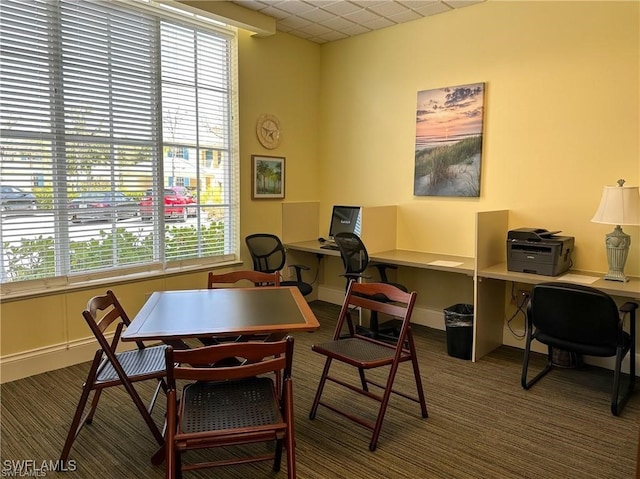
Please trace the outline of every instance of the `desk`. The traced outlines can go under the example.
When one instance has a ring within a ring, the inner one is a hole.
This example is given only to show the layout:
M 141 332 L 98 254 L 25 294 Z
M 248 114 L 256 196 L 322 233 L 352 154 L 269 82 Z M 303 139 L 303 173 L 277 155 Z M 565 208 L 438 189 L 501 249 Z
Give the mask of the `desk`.
M 473 276 L 475 267 L 473 258 L 468 257 L 404 250 L 395 249 L 372 254 L 370 254 L 370 261 L 384 263 L 400 266 L 433 270 L 465 274 L 469 276 Z
M 475 261 L 472 257 L 459 256 L 399 249 L 379 250 L 369 251 L 370 262 L 389 264 L 400 268 L 391 279 L 419 292 L 412 318 L 413 323 L 444 330 L 443 309 L 451 304 L 472 302 Z M 289 242 L 284 244 L 287 249 L 290 260 L 296 252 L 295 262 L 306 263 L 305 255 L 318 257 L 335 258 L 331 261 L 325 262 L 318 274 L 320 279 L 317 289 L 318 299 L 340 305 L 344 298 L 344 280 L 341 276 L 344 268 L 341 261 L 334 261 L 340 258 L 339 252 L 320 248 L 321 243 L 316 240 Z
M 154 292 L 133 320 L 122 336 L 122 341 L 155 340 L 207 337 L 219 335 L 284 334 L 295 331 L 313 331 L 319 327 L 318 321 L 300 292 L 296 287 L 258 287 L 254 288 L 232 288 Z
M 337 250 L 325 249 L 321 249 L 322 243 L 316 240 L 310 240 L 308 241 L 302 241 L 298 242 L 284 243 L 284 247 L 287 249 L 305 252 L 318 254 L 326 256 L 331 256 L 340 257 L 340 252 Z
M 474 275 L 474 258 L 458 256 L 396 249 L 374 253 L 368 252 L 370 261 L 394 265 L 466 274 L 470 276 Z M 315 240 L 311 241 L 307 241 L 288 243 L 284 244 L 285 248 L 293 250 L 318 254 L 326 256 L 333 256 L 340 257 L 340 252 L 336 250 L 324 249 L 320 247 L 323 244 Z

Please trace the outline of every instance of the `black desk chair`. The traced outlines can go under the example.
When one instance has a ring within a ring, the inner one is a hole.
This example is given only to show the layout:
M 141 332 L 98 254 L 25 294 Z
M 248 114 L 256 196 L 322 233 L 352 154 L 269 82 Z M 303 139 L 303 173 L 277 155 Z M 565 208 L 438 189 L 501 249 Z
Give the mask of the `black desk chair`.
M 339 249 L 345 270 L 344 275 L 347 281 L 347 288 L 351 280 L 359 281 L 362 279 L 370 279 L 371 277 L 363 274 L 369 266 L 376 267 L 379 273 L 382 283 L 390 284 L 407 293 L 408 289 L 405 286 L 389 281 L 386 272 L 387 269 L 397 269 L 396 266 L 380 263 L 370 263 L 368 253 L 365 246 L 359 236 L 353 233 L 342 232 L 335 235 L 334 240 Z M 378 311 L 371 311 L 369 328 L 358 327 L 358 334 L 369 336 L 378 339 L 389 341 L 395 341 L 399 334 L 402 322 L 396 319 L 394 319 L 379 325 Z M 389 301 L 385 297 L 380 296 L 373 298 L 377 301 Z
M 259 233 L 250 235 L 245 238 L 245 241 L 253 261 L 254 270 L 267 273 L 280 272 L 286 264 L 286 255 L 284 247 L 279 237 L 272 234 Z M 312 287 L 310 283 L 303 282 L 301 270 L 309 270 L 309 267 L 303 265 L 295 264 L 290 266 L 294 268 L 296 272 L 296 281 L 280 281 L 280 286 L 296 286 L 305 297 L 312 292 Z
M 619 308 L 610 296 L 600 290 L 585 286 L 567 283 L 554 282 L 538 284 L 534 286 L 527 312 L 527 333 L 521 380 L 522 388 L 528 389 L 553 368 L 552 348 L 556 348 L 571 353 L 602 357 L 616 357 L 611 404 L 611 413 L 617 416 L 621 411 L 635 388 L 635 350 L 636 332 L 635 317 L 638 304 L 633 302 L 627 302 Z M 531 343 L 534 339 L 548 346 L 547 364 L 532 380 L 527 380 Z M 622 398 L 618 399 L 622 361 L 630 352 L 630 373 L 628 387 Z M 630 333 L 623 331 L 623 322 L 627 314 L 630 315 Z

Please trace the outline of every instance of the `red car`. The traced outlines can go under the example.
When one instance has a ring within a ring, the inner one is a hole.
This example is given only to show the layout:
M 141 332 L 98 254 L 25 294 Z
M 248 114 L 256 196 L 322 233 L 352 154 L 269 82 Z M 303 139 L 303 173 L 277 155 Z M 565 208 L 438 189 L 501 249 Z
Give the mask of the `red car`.
M 196 201 L 194 197 L 190 194 L 187 188 L 179 186 L 165 188 L 164 191 L 165 218 L 170 219 L 178 219 L 185 222 L 189 216 L 196 216 L 197 210 L 195 206 L 188 205 L 195 205 Z M 153 192 L 151 188 L 145 191 L 145 195 L 139 203 L 140 212 L 140 216 L 143 221 L 147 221 L 151 219 L 154 209 L 152 196 Z

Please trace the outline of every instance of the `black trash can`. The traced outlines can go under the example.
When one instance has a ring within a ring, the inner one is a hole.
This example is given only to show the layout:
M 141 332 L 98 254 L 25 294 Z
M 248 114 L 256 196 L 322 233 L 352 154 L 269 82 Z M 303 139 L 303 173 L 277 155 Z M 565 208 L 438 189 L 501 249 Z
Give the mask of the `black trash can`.
M 444 309 L 447 344 L 447 351 L 449 355 L 461 359 L 470 360 L 472 355 L 473 331 L 473 305 L 467 304 L 456 304 Z

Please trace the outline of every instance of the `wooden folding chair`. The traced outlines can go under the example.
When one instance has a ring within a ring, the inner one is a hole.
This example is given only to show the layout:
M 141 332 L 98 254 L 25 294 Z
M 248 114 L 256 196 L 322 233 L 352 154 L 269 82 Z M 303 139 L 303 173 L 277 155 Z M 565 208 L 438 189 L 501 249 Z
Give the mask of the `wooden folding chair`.
M 383 283 L 359 283 L 351 280 L 342 306 L 332 341 L 311 346 L 314 351 L 327 357 L 309 417 L 314 420 L 319 404 L 373 431 L 369 449 L 375 451 L 391 393 L 393 393 L 419 403 L 422 417 L 426 419 L 428 415 L 410 322 L 412 312 L 416 298 L 416 292 L 407 293 L 392 285 Z M 401 320 L 400 332 L 396 343 L 392 344 L 357 334 L 353 325 L 350 314 L 353 308 L 390 315 Z M 321 398 L 327 380 L 342 386 L 378 402 L 379 406 L 375 424 L 353 413 L 339 409 L 337 405 L 325 402 Z M 400 363 L 411 361 L 414 374 L 418 397 L 411 396 L 393 389 L 394 380 Z M 333 359 L 358 368 L 360 387 L 329 374 Z M 385 385 L 366 379 L 364 371 L 389 366 L 389 371 Z M 384 390 L 382 395 L 369 391 L 369 384 Z M 345 321 L 349 331 L 348 336 L 341 336 Z M 385 297 L 385 301 L 375 299 Z
M 265 285 L 280 286 L 280 273 L 278 272 L 268 273 L 251 270 L 240 270 L 226 273 L 216 274 L 212 272 L 208 272 L 208 289 L 214 289 L 220 287 L 227 287 L 243 281 L 253 283 L 253 286 L 261 286 Z
M 294 341 L 292 337 L 276 342 L 257 342 L 227 343 L 188 350 L 166 349 L 167 380 L 169 389 L 167 396 L 166 478 L 181 477 L 182 471 L 274 459 L 273 470 L 280 471 L 283 445 L 287 454 L 287 478 L 296 478 L 293 414 L 293 385 L 291 374 Z M 219 459 L 187 464 L 182 464 L 181 453 L 193 449 L 214 448 L 275 440 L 275 449 L 271 453 L 244 457 L 231 456 L 227 459 Z M 232 367 L 211 367 L 210 364 L 218 364 L 228 357 L 243 358 L 241 365 Z M 176 383 L 179 380 L 195 381 L 187 384 L 178 398 Z M 270 373 L 275 373 L 279 380 L 273 380 Z
M 167 392 L 167 386 L 164 378 L 166 373 L 164 351 L 168 347 L 164 345 L 147 347 L 141 342 L 136 342 L 137 349 L 127 351 L 117 352 L 121 334 L 131 322 L 113 292 L 109 290 L 105 295 L 91 298 L 82 314 L 101 347 L 96 352 L 81 394 L 60 458 L 59 466 L 65 465 L 72 446 L 84 424 L 91 424 L 103 389 L 123 385 L 159 445 L 164 445 L 164 437 L 151 416 L 160 388 Z M 134 387 L 133 383 L 152 379 L 157 380 L 158 384 L 148 406 L 145 405 Z M 115 331 L 111 343 L 105 336 L 105 332 L 111 325 L 115 325 Z M 89 410 L 83 414 L 92 390 L 94 393 Z

